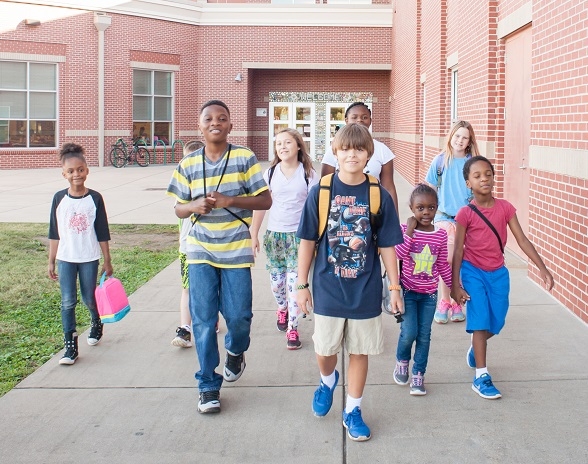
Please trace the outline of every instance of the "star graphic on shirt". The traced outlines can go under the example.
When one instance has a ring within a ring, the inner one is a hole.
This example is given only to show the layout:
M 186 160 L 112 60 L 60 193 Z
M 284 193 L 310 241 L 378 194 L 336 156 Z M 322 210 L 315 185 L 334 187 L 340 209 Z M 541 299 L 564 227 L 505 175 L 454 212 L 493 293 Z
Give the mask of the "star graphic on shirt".
M 415 264 L 413 275 L 416 275 L 424 272 L 431 276 L 432 276 L 432 268 L 435 262 L 436 262 L 437 256 L 432 254 L 428 244 L 427 243 L 420 253 L 411 253 L 411 256 Z

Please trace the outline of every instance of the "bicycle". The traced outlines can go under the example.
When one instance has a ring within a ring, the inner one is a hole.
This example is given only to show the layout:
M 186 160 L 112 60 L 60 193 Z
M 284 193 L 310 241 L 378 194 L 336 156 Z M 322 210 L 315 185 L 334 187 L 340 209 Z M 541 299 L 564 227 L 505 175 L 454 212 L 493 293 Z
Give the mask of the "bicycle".
M 145 147 L 135 144 L 134 143 L 129 153 L 128 146 L 124 141 L 125 140 L 119 138 L 116 143 L 111 147 L 113 147 L 110 153 L 110 160 L 112 165 L 117 168 L 121 168 L 134 161 L 141 167 L 147 167 L 150 163 L 150 156 L 149 151 Z

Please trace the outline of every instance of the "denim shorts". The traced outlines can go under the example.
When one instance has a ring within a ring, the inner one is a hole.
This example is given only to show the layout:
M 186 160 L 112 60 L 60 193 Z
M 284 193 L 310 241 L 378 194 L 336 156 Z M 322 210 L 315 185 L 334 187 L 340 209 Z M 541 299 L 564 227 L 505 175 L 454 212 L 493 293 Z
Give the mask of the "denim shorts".
M 469 334 L 475 331 L 487 331 L 495 335 L 499 334 L 504 325 L 509 306 L 510 279 L 508 270 L 505 266 L 493 271 L 484 271 L 474 266 L 467 261 L 463 261 L 461 269 L 461 281 L 466 292 L 470 295 L 470 299 L 467 303 L 467 311 L 466 330 Z

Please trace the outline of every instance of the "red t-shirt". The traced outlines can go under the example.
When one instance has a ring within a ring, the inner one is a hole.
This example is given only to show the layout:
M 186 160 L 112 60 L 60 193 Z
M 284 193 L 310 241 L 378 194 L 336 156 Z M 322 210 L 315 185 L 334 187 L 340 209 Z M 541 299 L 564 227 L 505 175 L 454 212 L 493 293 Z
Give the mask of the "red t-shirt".
M 496 236 L 486 223 L 470 208 L 466 206 L 460 209 L 455 219 L 457 223 L 463 226 L 466 230 L 465 235 L 463 259 L 471 263 L 476 267 L 486 271 L 492 271 L 498 269 L 504 265 L 504 257 L 502 253 Z M 476 204 L 474 199 L 472 202 L 486 217 L 494 227 L 500 236 L 504 248 L 507 238 L 507 223 L 516 215 L 516 210 L 512 204 L 505 200 L 495 198 L 495 202 L 492 208 L 483 208 Z

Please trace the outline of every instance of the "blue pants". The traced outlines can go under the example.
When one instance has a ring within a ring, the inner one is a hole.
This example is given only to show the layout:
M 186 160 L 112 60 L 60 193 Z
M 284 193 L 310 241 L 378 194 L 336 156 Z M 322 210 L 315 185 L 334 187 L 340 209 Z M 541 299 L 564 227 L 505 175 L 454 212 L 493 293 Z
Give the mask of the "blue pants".
M 225 349 L 236 355 L 243 353 L 249 348 L 252 316 L 252 285 L 250 268 L 217 268 L 207 264 L 189 264 L 188 268 L 190 297 L 189 302 L 195 346 L 200 368 L 195 374 L 200 392 L 220 390 L 224 378 L 214 370 L 221 364 L 215 327 L 219 310 L 224 318 L 228 329 L 225 339 Z
M 429 353 L 431 334 L 431 329 L 437 302 L 437 293 L 429 294 L 419 293 L 408 290 L 404 290 L 404 302 L 405 312 L 401 326 L 396 355 L 397 360 L 407 361 L 411 359 L 411 353 L 413 344 L 415 344 L 414 355 L 414 361 L 412 369 L 413 375 L 418 373 L 425 374 L 427 365 Z
M 73 263 L 57 260 L 57 266 L 58 276 L 61 294 L 61 312 L 62 324 L 64 333 L 76 332 L 76 317 L 75 310 L 77 303 L 77 281 L 79 275 L 80 287 L 80 292 L 84 303 L 87 307 L 93 321 L 100 322 L 100 317 L 97 308 L 95 293 L 99 262 L 98 260 L 84 263 Z

